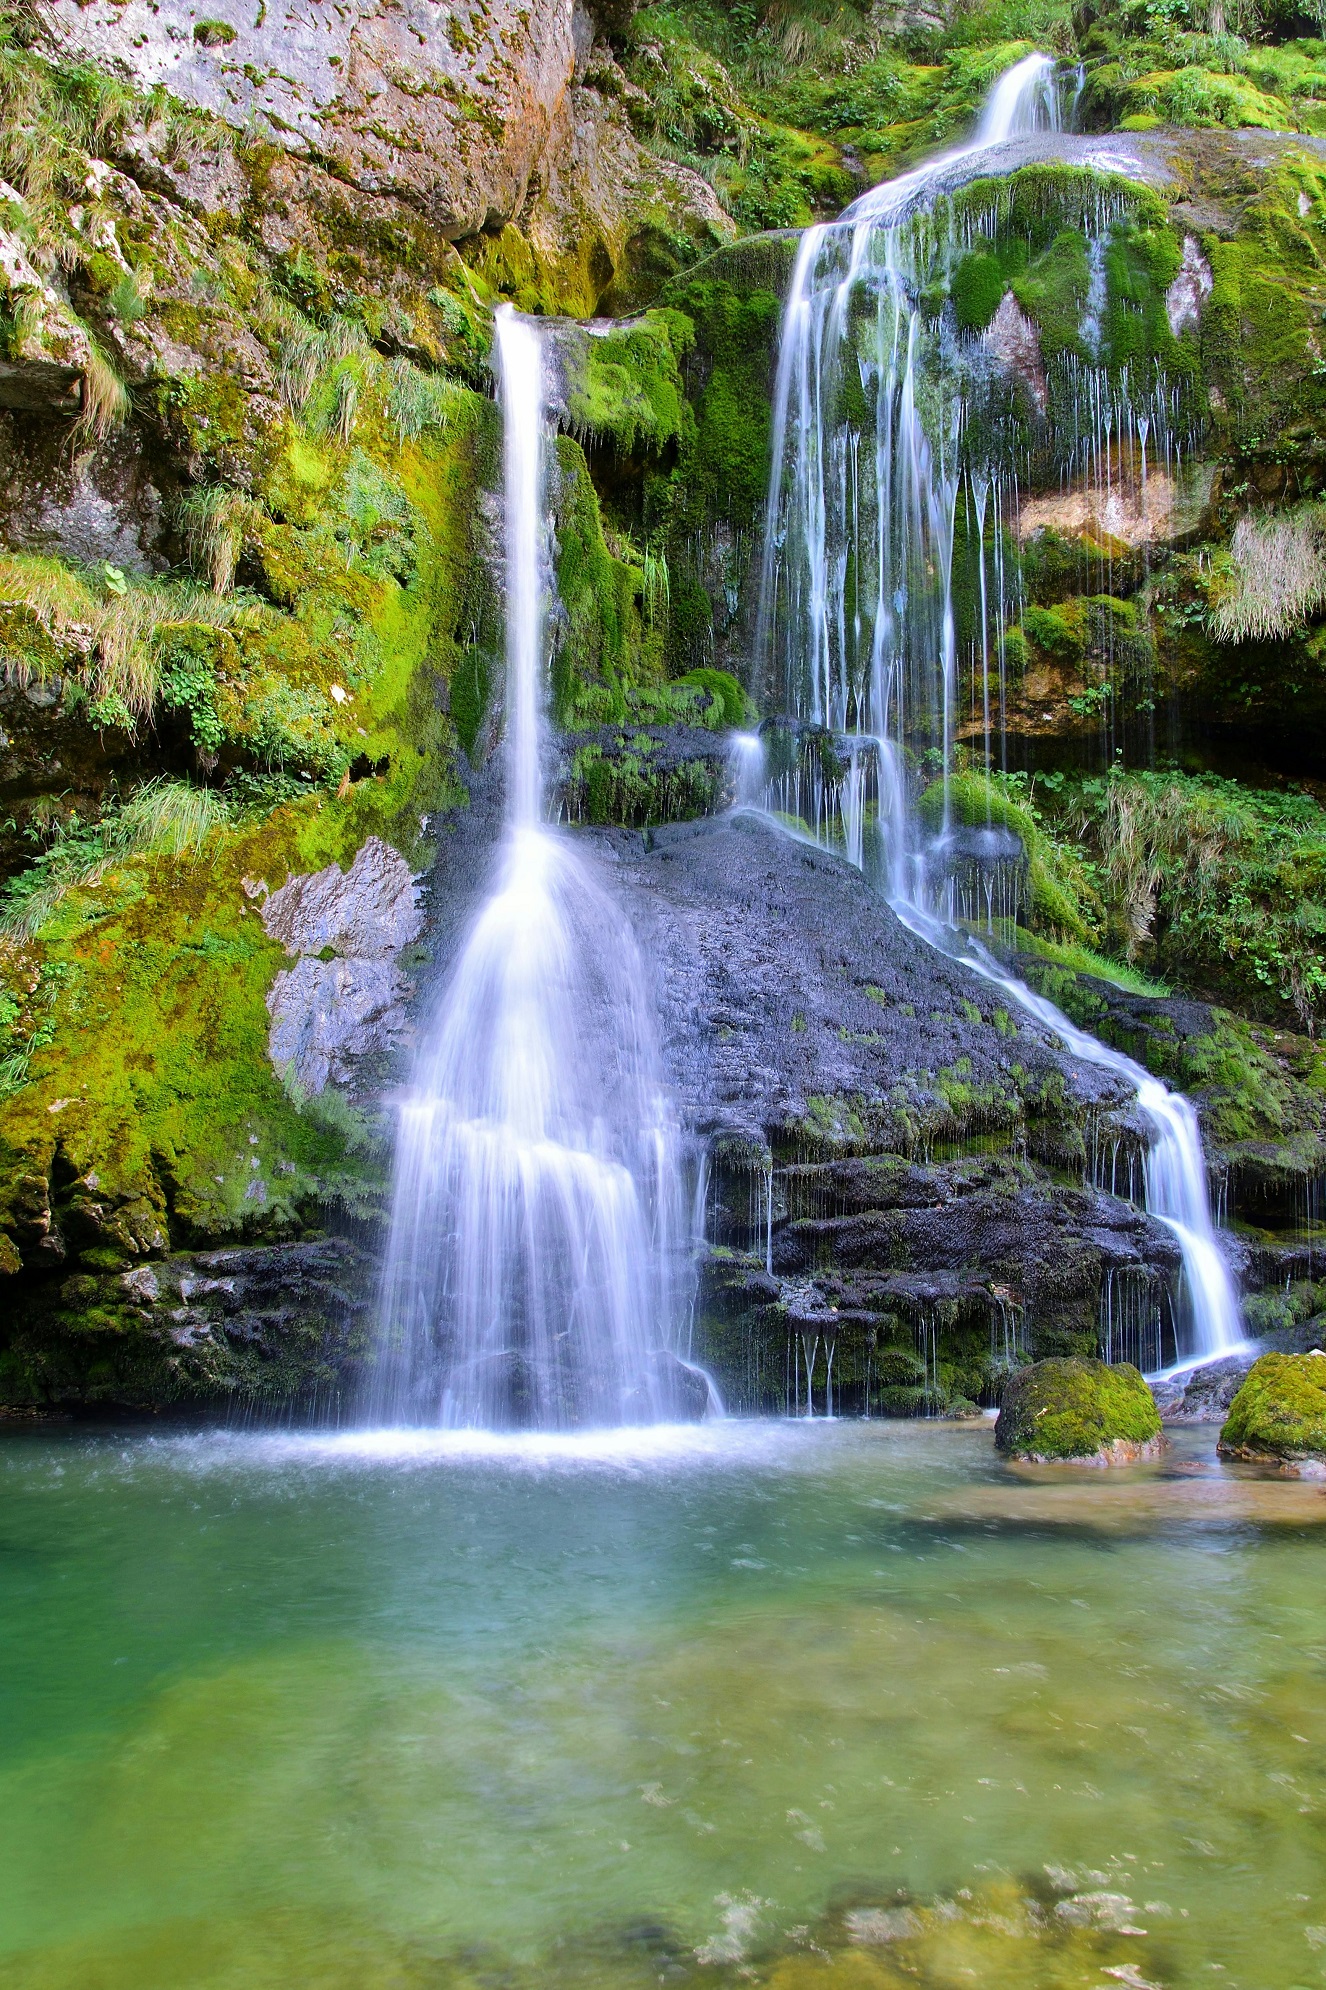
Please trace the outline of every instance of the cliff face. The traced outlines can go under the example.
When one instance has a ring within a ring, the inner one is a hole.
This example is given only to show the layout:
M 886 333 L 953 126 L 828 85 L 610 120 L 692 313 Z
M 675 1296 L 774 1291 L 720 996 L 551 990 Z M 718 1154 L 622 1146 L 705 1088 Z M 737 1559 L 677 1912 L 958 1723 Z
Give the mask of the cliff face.
M 0 33 L 0 858 L 6 882 L 0 946 L 0 1401 L 132 1400 L 332 1387 L 361 1350 L 385 1168 L 379 1100 L 409 1050 L 412 992 L 468 894 L 476 796 L 502 722 L 497 427 L 488 368 L 492 307 L 629 318 L 602 336 L 558 338 L 556 711 L 563 801 L 572 820 L 635 828 L 720 807 L 731 791 L 719 734 L 776 704 L 750 653 L 778 324 L 798 228 L 967 124 L 989 77 L 1022 52 L 995 20 L 696 11 L 530 8 L 115 6 L 57 1 Z M 933 301 L 1005 371 L 1033 473 L 1017 531 L 1024 586 L 1008 623 L 1010 781 L 959 789 L 971 821 L 1003 820 L 1028 854 L 1034 892 L 1013 946 L 1056 997 L 1201 1095 L 1262 1278 L 1296 1270 L 1295 1213 L 1322 1171 L 1319 916 L 1324 922 L 1319 767 L 1326 185 L 1312 130 L 1318 44 L 1157 44 L 1121 16 L 1075 26 L 1064 13 L 1058 44 L 1088 57 L 1080 115 L 1130 161 L 1104 299 L 1111 365 L 1166 368 L 1190 420 L 1181 462 L 1117 465 L 1106 492 L 1064 481 L 1038 426 L 1085 301 L 1090 165 L 1026 169 Z M 852 1133 L 856 1080 L 836 1076 L 830 1030 L 817 1084 L 796 1031 L 784 1051 L 829 1120 L 773 1104 L 724 1162 L 738 1203 L 776 1145 L 819 1140 L 806 1166 L 929 1162 L 898 1129 Z M 1004 1290 L 998 1211 L 963 1192 L 953 1251 Z M 1238 1009 L 1121 1007 L 1109 972 Z M 1036 1107 L 1047 1169 L 1081 1143 L 1077 1107 Z M 1085 1268 L 1061 1330 L 1087 1336 L 1105 1259 Z M 803 1284 L 835 1241 L 788 1229 L 787 1264 Z M 959 1162 L 996 1136 L 960 1111 L 947 1134 Z M 915 1240 L 880 1271 L 920 1276 L 942 1246 Z M 755 1277 L 763 1258 L 733 1215 L 728 1244 Z M 999 1121 L 1009 1154 L 1026 1144 L 1026 1100 Z M 1051 1224 L 1049 1175 L 1013 1185 Z M 959 601 L 969 639 L 977 609 L 967 545 Z M 1151 61 L 1146 104 L 1120 61 Z M 780 1222 L 814 1218 L 794 1182 Z M 861 1181 L 833 1187 L 859 1216 Z

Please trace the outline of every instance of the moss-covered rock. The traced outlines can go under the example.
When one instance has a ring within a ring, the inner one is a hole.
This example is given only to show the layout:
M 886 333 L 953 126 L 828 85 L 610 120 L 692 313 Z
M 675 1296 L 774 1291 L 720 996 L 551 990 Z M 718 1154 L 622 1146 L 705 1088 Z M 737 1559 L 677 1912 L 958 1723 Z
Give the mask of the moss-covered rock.
M 1128 1463 L 1157 1454 L 1163 1443 L 1160 1419 L 1152 1394 L 1140 1372 L 1128 1363 L 1113 1367 L 1094 1359 L 1049 1359 L 1014 1372 L 1006 1386 L 995 1431 L 997 1447 L 1009 1457 L 1035 1462 L 1072 1462 L 1100 1465 Z
M 1261 1356 L 1249 1372 L 1232 1403 L 1217 1446 L 1222 1457 L 1272 1465 L 1306 1476 L 1326 1476 L 1326 1354 L 1314 1352 L 1304 1355 L 1272 1353 Z

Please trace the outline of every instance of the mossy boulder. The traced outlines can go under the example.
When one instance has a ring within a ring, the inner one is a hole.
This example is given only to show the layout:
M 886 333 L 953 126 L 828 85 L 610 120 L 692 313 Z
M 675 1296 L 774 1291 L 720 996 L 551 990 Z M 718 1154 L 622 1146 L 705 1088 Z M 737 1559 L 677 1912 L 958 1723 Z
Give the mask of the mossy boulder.
M 1130 1364 L 1111 1366 L 1095 1359 L 1055 1358 L 1036 1363 L 1015 1373 L 1006 1386 L 995 1432 L 997 1447 L 1008 1456 L 1032 1462 L 1128 1463 L 1157 1454 L 1163 1444 L 1161 1422 L 1152 1393 L 1140 1372 Z
M 1326 1354 L 1317 1351 L 1304 1355 L 1270 1353 L 1262 1356 L 1253 1366 L 1233 1400 L 1217 1446 L 1221 1457 L 1272 1464 L 1300 1475 L 1326 1476 Z

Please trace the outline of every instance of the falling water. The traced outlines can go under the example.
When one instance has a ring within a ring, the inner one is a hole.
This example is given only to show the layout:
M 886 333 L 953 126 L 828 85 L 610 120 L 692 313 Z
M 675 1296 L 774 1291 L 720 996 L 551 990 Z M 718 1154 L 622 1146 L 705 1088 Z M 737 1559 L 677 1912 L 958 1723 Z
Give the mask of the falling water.
M 392 1223 L 384 1276 L 378 1414 L 393 1420 L 442 1425 L 562 1427 L 649 1421 L 675 1412 L 685 1364 L 665 1352 L 685 1311 L 688 1244 L 675 1127 L 667 1103 L 642 965 L 629 927 L 591 867 L 544 819 L 544 679 L 549 556 L 545 499 L 547 431 L 540 332 L 506 306 L 496 316 L 504 436 L 507 683 L 507 826 L 498 877 L 444 990 L 400 1115 Z
M 953 922 L 967 910 L 953 884 L 964 832 L 954 830 L 948 805 L 960 696 L 953 572 L 957 502 L 965 480 L 978 524 L 981 602 L 988 608 L 987 516 L 993 527 L 998 635 L 993 659 L 984 614 L 971 696 L 991 765 L 991 705 L 1003 713 L 1003 624 L 1011 593 L 1002 567 L 1001 513 L 1016 502 L 1017 464 L 987 442 L 963 459 L 964 421 L 996 371 L 987 352 L 961 339 L 947 317 L 936 328 L 921 305 L 926 283 L 972 242 L 972 229 L 935 213 L 939 193 L 1000 167 L 987 148 L 1059 126 L 1054 63 L 1033 54 L 998 79 L 971 143 L 862 196 L 838 220 L 803 235 L 784 312 L 774 406 L 774 439 L 757 641 L 765 687 L 792 715 L 793 753 L 768 742 L 763 801 L 875 874 L 905 924 L 1036 1014 L 1079 1057 L 1110 1070 L 1134 1088 L 1151 1136 L 1145 1171 L 1146 1207 L 1174 1232 L 1185 1268 L 1192 1357 L 1223 1354 L 1241 1341 L 1236 1295 L 1214 1234 L 1201 1139 L 1192 1107 L 1133 1062 L 1074 1027 L 1057 1009 L 1010 976 Z M 1161 376 L 1140 391 L 1125 376 L 1077 364 L 1046 414 L 1068 471 L 1109 481 L 1126 446 L 1168 450 L 1177 403 Z M 927 754 L 941 784 L 941 817 L 927 836 L 907 807 L 904 749 Z M 1087 330 L 1099 346 L 1100 283 L 1086 298 Z M 1115 215 L 1103 193 L 1091 228 L 1102 244 Z M 1012 866 L 997 891 L 1016 898 Z M 795 745 L 798 727 L 815 745 L 810 755 Z M 1009 910 L 990 901 L 988 923 Z

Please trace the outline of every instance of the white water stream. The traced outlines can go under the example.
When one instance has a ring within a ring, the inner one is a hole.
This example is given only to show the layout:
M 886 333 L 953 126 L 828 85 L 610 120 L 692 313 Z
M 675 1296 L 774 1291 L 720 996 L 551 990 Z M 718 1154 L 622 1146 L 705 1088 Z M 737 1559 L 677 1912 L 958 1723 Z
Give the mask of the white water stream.
M 549 556 L 545 485 L 548 430 L 541 331 L 506 305 L 496 317 L 504 437 L 507 682 L 507 824 L 498 880 L 472 928 L 426 1035 L 399 1125 L 392 1223 L 383 1282 L 381 1352 L 374 1410 L 385 1422 L 487 1428 L 531 1426 L 546 1430 L 652 1421 L 676 1412 L 677 1361 L 667 1354 L 684 1301 L 690 1249 L 675 1127 L 665 1092 L 643 969 L 630 929 L 589 863 L 544 820 L 545 630 Z
M 802 239 L 785 307 L 775 393 L 773 447 L 757 639 L 758 664 L 796 722 L 830 729 L 845 772 L 829 794 L 818 771 L 793 761 L 761 788 L 755 749 L 748 738 L 737 748 L 739 800 L 800 817 L 820 840 L 833 840 L 857 865 L 877 868 L 890 903 L 913 932 L 994 984 L 1052 1029 L 1074 1055 L 1118 1075 L 1133 1087 L 1150 1135 L 1145 1175 L 1145 1206 L 1172 1230 L 1182 1253 L 1188 1318 L 1180 1357 L 1195 1361 L 1227 1354 L 1242 1342 L 1237 1299 L 1214 1229 L 1200 1132 L 1191 1105 L 1129 1059 L 1080 1030 L 955 927 L 952 889 L 936 898 L 932 871 L 953 835 L 948 802 L 958 704 L 958 666 L 953 579 L 955 512 L 965 476 L 960 446 L 970 391 L 990 364 L 929 324 L 920 298 L 943 228 L 930 214 L 941 192 L 1001 169 L 989 148 L 1060 125 L 1054 63 L 1031 54 L 999 79 L 971 142 L 861 197 L 837 222 L 809 229 Z M 1086 382 L 1072 432 L 1086 436 L 1085 463 L 1110 470 L 1118 440 L 1164 437 L 1169 404 L 1164 380 L 1150 383 L 1143 399 L 1099 368 Z M 966 469 L 980 544 L 981 683 L 986 765 L 990 764 L 992 673 L 988 636 L 986 517 L 992 515 L 999 645 L 1008 595 L 999 522 L 1010 472 L 991 463 Z M 932 753 L 942 779 L 944 807 L 937 835 L 926 837 L 907 807 L 904 747 Z M 950 214 L 941 254 L 966 246 Z M 1003 655 L 999 647 L 995 696 L 1002 718 Z M 858 413 L 863 390 L 874 399 L 873 420 Z M 1110 215 L 1103 204 L 1097 233 L 1103 241 Z

